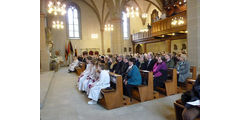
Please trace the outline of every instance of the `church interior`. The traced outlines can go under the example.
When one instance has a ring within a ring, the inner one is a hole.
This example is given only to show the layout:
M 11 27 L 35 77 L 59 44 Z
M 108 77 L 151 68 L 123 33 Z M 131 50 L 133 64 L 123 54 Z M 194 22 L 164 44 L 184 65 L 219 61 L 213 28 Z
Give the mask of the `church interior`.
M 128 119 L 133 120 L 137 119 L 142 120 L 200 120 L 200 0 L 40 0 L 40 119 L 43 120 L 116 120 Z

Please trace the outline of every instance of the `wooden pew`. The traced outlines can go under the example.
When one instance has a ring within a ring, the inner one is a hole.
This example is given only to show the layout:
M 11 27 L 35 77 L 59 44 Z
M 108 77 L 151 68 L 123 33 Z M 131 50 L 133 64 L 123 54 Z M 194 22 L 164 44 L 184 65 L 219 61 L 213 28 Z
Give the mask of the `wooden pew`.
M 183 120 L 182 115 L 183 109 L 184 111 L 184 106 L 180 98 L 178 101 L 177 99 L 174 103 L 174 106 L 175 110 L 176 120 Z M 200 120 L 200 118 L 196 118 L 195 120 Z
M 77 67 L 75 68 L 76 70 L 76 74 L 79 76 L 85 69 L 85 63 L 81 63 L 80 66 L 81 67 Z
M 191 90 L 197 78 L 196 70 L 196 66 L 191 66 L 190 71 L 192 73 L 192 77 L 188 78 L 186 81 L 186 90 Z
M 192 79 L 196 80 L 197 79 L 197 75 L 196 66 L 191 66 L 190 69 L 191 74 L 192 72 L 192 77 L 189 78 Z
M 112 73 L 110 71 L 109 75 L 110 73 L 110 77 L 111 87 L 114 88 L 110 90 L 102 89 L 101 92 L 103 96 L 103 98 L 98 101 L 101 105 L 107 109 L 111 109 L 121 107 L 124 105 L 124 102 L 127 101 L 129 102 L 131 100 L 128 98 L 123 96 L 123 87 L 122 76 L 120 75 L 116 75 L 118 74 Z M 125 98 L 125 101 L 124 100 Z
M 157 93 L 153 91 L 153 72 L 146 71 L 142 70 L 140 70 L 140 71 L 142 78 L 142 83 L 146 83 L 141 85 L 140 85 L 136 88 L 138 89 L 133 89 L 132 92 L 132 96 L 133 98 L 138 100 L 142 102 L 154 99 L 154 96 L 156 97 L 160 97 L 158 96 L 160 95 L 153 95 Z
M 177 94 L 178 90 L 177 89 L 177 71 L 178 70 L 174 69 L 169 68 L 168 71 L 168 78 L 165 82 L 165 89 L 163 88 L 157 87 L 158 90 L 164 92 L 167 96 L 175 94 Z

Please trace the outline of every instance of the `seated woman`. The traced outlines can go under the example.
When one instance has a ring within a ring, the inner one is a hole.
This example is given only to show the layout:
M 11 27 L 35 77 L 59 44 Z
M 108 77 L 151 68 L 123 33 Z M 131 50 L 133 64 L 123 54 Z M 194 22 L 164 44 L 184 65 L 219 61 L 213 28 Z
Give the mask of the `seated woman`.
M 74 59 L 73 63 L 70 64 L 68 70 L 70 72 L 74 72 L 75 71 L 75 67 L 78 66 L 79 62 L 76 56 L 74 56 L 74 58 L 72 59 Z
M 99 98 L 100 98 L 101 92 L 100 94 L 101 89 L 106 89 L 104 88 L 110 87 L 110 80 L 109 71 L 105 69 L 107 68 L 105 64 L 100 64 L 98 68 L 98 69 L 100 72 L 99 80 L 95 82 L 94 83 L 89 85 L 89 93 L 88 98 L 93 99 L 87 103 L 90 104 L 96 104 Z
M 200 116 L 200 74 L 199 74 L 195 83 L 191 91 L 189 92 L 191 92 L 191 96 L 188 99 L 190 100 L 181 100 L 185 103 L 185 107 L 182 113 L 183 120 L 194 120 L 198 117 Z M 195 104 L 196 105 L 192 105 L 188 102 L 197 102 L 195 101 L 199 101 L 199 105 Z M 182 98 L 184 98 L 183 96 Z
M 153 68 L 154 84 L 154 88 L 155 90 L 157 86 L 158 87 L 164 88 L 164 84 L 167 79 L 167 72 L 168 68 L 165 62 L 164 63 L 165 59 L 162 55 L 162 58 L 161 56 L 157 56 L 157 61 L 154 66 Z
M 135 58 L 130 58 L 128 64 L 129 62 L 129 66 L 127 70 L 127 74 L 123 82 L 124 82 L 125 93 L 126 93 L 128 97 L 129 95 L 131 102 L 132 100 L 132 96 L 131 91 L 133 87 L 138 87 L 136 86 L 141 85 L 142 81 L 142 78 L 139 70 L 135 64 L 134 66 L 135 60 Z
M 177 63 L 177 67 L 178 81 L 178 87 L 179 85 L 184 83 L 189 76 L 190 78 L 190 66 L 188 61 L 187 60 L 187 56 L 185 54 L 181 54 L 179 58 L 179 62 Z
M 84 69 L 84 73 L 83 71 L 79 77 L 78 81 L 79 83 L 78 82 L 78 87 L 79 91 L 81 91 L 83 87 L 83 82 L 87 77 L 88 76 L 90 75 L 93 65 L 92 62 L 92 57 L 88 56 L 90 57 L 87 57 L 86 62 L 87 62 L 87 66 L 85 70 Z

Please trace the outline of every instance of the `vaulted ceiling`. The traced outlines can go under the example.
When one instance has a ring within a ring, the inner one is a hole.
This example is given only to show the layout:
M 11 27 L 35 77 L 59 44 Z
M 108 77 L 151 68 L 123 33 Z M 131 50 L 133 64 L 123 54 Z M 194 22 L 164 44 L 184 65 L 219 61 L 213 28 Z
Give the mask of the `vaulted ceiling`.
M 162 0 L 66 0 L 69 1 L 81 1 L 83 2 L 93 10 L 96 15 L 100 25 L 103 26 L 107 21 L 110 16 L 114 18 L 114 15 L 118 16 L 123 11 L 125 11 L 125 7 L 128 6 L 134 6 L 139 8 L 139 10 L 140 14 L 145 13 L 147 13 L 150 7 L 150 6 L 154 6 L 160 11 L 164 13 L 165 13 L 164 9 L 163 8 Z M 41 0 L 40 5 L 40 11 L 46 11 L 43 9 L 46 9 L 47 5 L 47 4 L 49 0 Z
M 163 8 L 163 4 L 162 4 L 161 0 L 75 0 L 77 1 L 81 1 L 85 3 L 87 5 L 93 10 L 97 17 L 100 24 L 100 25 L 104 25 L 106 22 L 109 16 L 113 16 L 117 14 L 121 14 L 122 11 L 125 11 L 125 7 L 128 6 L 134 6 L 139 8 L 139 10 L 140 14 L 145 13 L 147 13 L 150 7 L 151 6 L 155 6 L 159 11 L 164 12 L 165 12 Z

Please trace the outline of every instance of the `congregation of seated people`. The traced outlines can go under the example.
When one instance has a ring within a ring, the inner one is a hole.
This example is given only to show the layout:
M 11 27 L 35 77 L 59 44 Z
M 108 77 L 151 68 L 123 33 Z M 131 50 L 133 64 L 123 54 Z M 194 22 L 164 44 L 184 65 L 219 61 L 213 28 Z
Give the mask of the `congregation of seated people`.
M 155 90 L 157 86 L 158 87 L 165 88 L 164 83 L 167 79 L 167 73 L 168 69 L 173 69 L 173 68 L 177 69 L 178 85 L 183 84 L 190 75 L 190 66 L 187 60 L 187 55 L 183 53 L 178 54 L 174 53 L 173 54 L 162 52 L 158 54 L 154 54 L 151 52 L 143 54 L 125 55 L 127 56 L 119 55 L 94 55 L 90 56 L 86 55 L 75 57 L 73 63 L 69 65 L 69 71 L 74 71 L 74 68 L 78 66 L 80 62 L 81 64 L 83 61 L 86 65 L 85 69 L 80 75 L 78 79 L 77 85 L 79 91 L 82 91 L 92 100 L 87 103 L 90 104 L 96 104 L 101 97 L 101 89 L 104 89 L 110 87 L 110 79 L 109 72 L 111 72 L 122 76 L 123 84 L 123 91 L 124 95 L 129 96 L 132 100 L 131 89 L 139 85 L 144 84 L 141 77 L 140 70 L 144 70 L 153 72 L 153 85 Z

